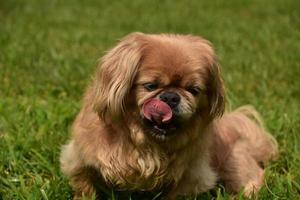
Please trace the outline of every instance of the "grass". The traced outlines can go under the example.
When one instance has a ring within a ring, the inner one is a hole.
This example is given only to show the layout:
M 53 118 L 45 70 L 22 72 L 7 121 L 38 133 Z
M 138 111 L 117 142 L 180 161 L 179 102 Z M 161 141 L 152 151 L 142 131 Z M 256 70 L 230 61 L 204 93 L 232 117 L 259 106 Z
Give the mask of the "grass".
M 83 92 L 88 83 L 96 65 L 96 61 L 104 51 L 115 44 L 117 39 L 133 31 L 152 33 L 168 32 L 201 35 L 209 39 L 214 45 L 221 63 L 228 94 L 228 104 L 231 109 L 244 104 L 253 104 L 262 114 L 268 129 L 278 140 L 280 151 L 280 158 L 267 167 L 265 185 L 255 199 L 300 199 L 300 35 L 300 0 L 242 0 L 214 1 L 130 0 L 111 1 L 105 0 L 63 0 L 2 0 L 0 6 L 0 199 L 72 199 L 71 190 L 65 177 L 60 173 L 58 160 L 60 148 L 69 138 L 69 128 L 76 114 L 79 110 Z M 229 195 L 219 186 L 214 192 L 200 195 L 198 199 L 230 199 Z M 236 199 L 244 199 L 240 194 Z

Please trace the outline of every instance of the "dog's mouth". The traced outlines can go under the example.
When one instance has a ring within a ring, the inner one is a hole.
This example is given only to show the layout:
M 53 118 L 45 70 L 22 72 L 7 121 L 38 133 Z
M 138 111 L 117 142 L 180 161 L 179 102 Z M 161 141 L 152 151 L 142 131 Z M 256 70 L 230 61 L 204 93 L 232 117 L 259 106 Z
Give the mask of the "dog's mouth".
M 176 116 L 173 111 L 168 104 L 160 100 L 156 99 L 150 99 L 144 103 L 142 110 L 142 114 L 144 118 L 144 123 L 147 128 L 147 132 L 149 132 L 151 136 L 152 136 L 157 139 L 163 141 L 169 139 L 179 127 L 176 118 Z
M 145 126 L 146 124 L 147 129 L 151 136 L 159 140 L 164 141 L 168 139 L 173 136 L 176 131 L 177 129 L 178 131 L 178 127 L 175 122 L 171 122 L 167 124 L 158 124 L 152 121 L 145 119 L 144 122 Z

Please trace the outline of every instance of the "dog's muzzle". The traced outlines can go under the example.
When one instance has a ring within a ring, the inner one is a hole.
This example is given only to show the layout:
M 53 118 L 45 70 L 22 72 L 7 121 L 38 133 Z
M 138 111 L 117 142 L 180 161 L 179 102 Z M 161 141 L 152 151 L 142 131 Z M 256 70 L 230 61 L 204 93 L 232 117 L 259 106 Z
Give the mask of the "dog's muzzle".
M 145 124 L 149 129 L 150 134 L 156 138 L 161 140 L 165 140 L 167 137 L 171 136 L 173 132 L 177 129 L 176 122 L 172 107 L 171 107 L 169 103 L 173 103 L 172 104 L 173 107 L 178 105 L 180 99 L 179 95 L 178 97 L 172 94 L 166 93 L 164 94 L 166 95 L 161 95 L 161 98 L 165 98 L 164 101 L 154 98 L 150 99 L 145 102 L 143 106 L 142 111 L 144 118 L 144 122 Z

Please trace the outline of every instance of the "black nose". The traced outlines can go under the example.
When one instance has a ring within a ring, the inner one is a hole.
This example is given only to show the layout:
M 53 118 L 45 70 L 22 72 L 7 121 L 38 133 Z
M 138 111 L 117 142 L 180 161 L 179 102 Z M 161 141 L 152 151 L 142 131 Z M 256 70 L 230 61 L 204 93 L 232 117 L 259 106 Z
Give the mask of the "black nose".
M 166 92 L 160 95 L 160 99 L 165 102 L 172 108 L 174 108 L 179 104 L 180 100 L 181 99 L 179 95 L 173 92 Z

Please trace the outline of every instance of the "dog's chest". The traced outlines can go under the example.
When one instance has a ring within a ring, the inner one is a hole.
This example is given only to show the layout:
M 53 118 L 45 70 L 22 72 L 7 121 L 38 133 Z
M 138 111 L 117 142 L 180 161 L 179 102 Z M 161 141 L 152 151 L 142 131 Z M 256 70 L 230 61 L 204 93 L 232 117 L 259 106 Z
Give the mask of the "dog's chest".
M 173 155 L 163 155 L 160 153 L 153 151 L 142 151 L 144 152 L 133 151 L 130 158 L 118 160 L 114 159 L 109 168 L 102 170 L 102 174 L 106 180 L 110 183 L 110 186 L 119 191 L 156 191 L 160 192 L 162 191 L 169 190 L 172 186 L 174 184 L 179 181 L 186 168 L 185 163 L 182 159 L 175 154 Z

